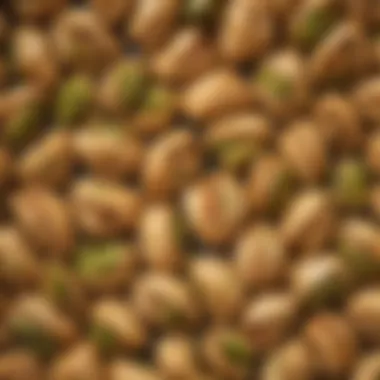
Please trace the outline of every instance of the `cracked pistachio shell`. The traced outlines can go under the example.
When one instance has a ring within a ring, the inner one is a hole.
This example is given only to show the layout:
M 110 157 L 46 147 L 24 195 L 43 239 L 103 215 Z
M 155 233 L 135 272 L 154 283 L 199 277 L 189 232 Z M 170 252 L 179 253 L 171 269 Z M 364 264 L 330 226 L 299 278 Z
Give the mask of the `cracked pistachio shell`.
M 182 219 L 182 215 L 170 205 L 165 203 L 156 203 L 146 208 L 142 216 L 139 231 L 139 235 L 140 245 L 143 257 L 147 265 L 154 270 L 171 272 L 177 270 L 183 263 L 183 245 L 186 238 Z
M 129 304 L 110 299 L 103 299 L 95 304 L 92 310 L 91 317 L 90 338 L 101 352 L 105 354 L 111 354 L 124 349 L 131 351 L 135 351 L 141 349 L 147 341 L 147 333 L 144 326 L 133 308 Z
M 108 372 L 109 376 L 109 380 L 122 380 L 126 379 L 131 380 L 165 380 L 157 372 L 156 370 L 146 365 L 141 363 L 128 360 L 117 359 L 112 362 L 109 366 Z
M 2 354 L 0 358 L 0 379 L 21 380 L 40 380 L 43 376 L 43 371 L 39 362 L 32 352 L 26 350 L 14 349 Z
M 258 114 L 247 112 L 221 118 L 214 122 L 207 131 L 205 137 L 207 146 L 223 167 L 229 170 L 235 171 L 245 167 L 254 160 L 263 148 L 269 143 L 272 138 L 273 134 L 272 126 L 266 118 Z
M 153 326 L 159 326 L 169 328 L 173 328 L 185 326 L 194 322 L 198 319 L 199 313 L 197 304 L 189 284 L 178 278 L 173 275 L 152 272 L 138 278 L 134 285 L 133 294 L 133 304 L 136 311 L 141 318 L 149 324 Z
M 271 44 L 274 34 L 274 27 L 268 3 L 257 0 L 236 0 L 227 2 L 221 23 L 218 42 L 222 55 L 228 60 L 235 62 L 243 62 L 255 59 L 261 58 L 268 49 Z
M 215 321 L 227 321 L 232 319 L 238 312 L 241 308 L 243 300 L 242 284 L 237 274 L 231 266 L 226 260 L 219 258 L 214 258 L 210 256 L 204 256 L 197 259 L 193 259 L 190 265 L 189 272 L 190 279 L 198 295 L 199 299 L 208 315 Z
M 76 264 L 75 266 L 78 277 L 89 289 L 97 292 L 106 293 L 115 291 L 121 289 L 125 289 L 129 284 L 134 273 L 136 259 L 134 250 L 130 245 L 119 242 L 107 242 L 109 243 L 90 244 L 79 247 L 76 257 Z
M 197 182 L 186 190 L 183 199 L 183 203 L 184 213 L 191 229 L 207 244 L 220 245 L 230 240 L 240 225 L 245 216 L 246 208 L 246 200 L 242 189 L 237 181 L 230 175 L 223 173 L 216 173 L 210 177 Z
M 98 179 L 85 178 L 74 183 L 71 194 L 71 204 L 74 215 L 74 221 L 80 230 L 89 236 L 102 237 L 112 237 L 133 229 L 137 225 L 140 212 L 140 195 L 135 191 L 118 184 Z
M 103 380 L 104 370 L 102 366 L 100 358 L 94 346 L 86 342 L 80 342 L 73 347 L 68 351 L 65 352 L 53 360 L 49 373 L 49 379 L 54 380 L 61 380 L 82 379 Z
M 356 280 L 360 282 L 364 281 L 365 282 L 377 276 L 380 271 L 380 238 L 378 226 L 365 220 L 357 218 L 350 218 L 343 222 L 338 233 L 338 239 L 340 251 L 342 257 L 355 276 Z
M 21 231 L 30 241 L 32 245 L 46 253 L 49 256 L 54 257 L 68 255 L 74 243 L 74 233 L 70 215 L 66 207 L 66 203 L 54 193 L 39 187 L 31 187 L 20 190 L 13 194 L 9 201 L 12 214 Z
M 357 352 L 357 340 L 353 330 L 348 321 L 343 317 L 336 314 L 326 312 L 318 314 L 308 321 L 304 329 L 303 335 L 303 339 L 306 345 L 311 351 L 314 364 L 319 371 L 326 376 L 336 377 L 348 375 L 352 365 L 356 358 Z
M 339 257 L 332 254 L 305 258 L 299 261 L 292 267 L 290 277 L 291 288 L 294 294 L 302 305 L 306 308 L 315 309 L 336 304 L 342 301 L 350 289 L 351 282 L 350 273 L 343 260 Z
M 380 297 L 380 288 L 373 286 L 358 291 L 349 298 L 346 311 L 349 319 L 352 325 L 361 339 L 368 342 L 376 343 L 380 342 L 380 325 L 379 321 L 380 313 L 379 301 Z
M 202 345 L 202 349 L 205 360 L 213 371 L 220 376 L 230 377 L 238 379 L 244 378 L 247 374 L 253 363 L 253 355 L 252 348 L 243 333 L 225 328 L 214 328 L 214 329 L 207 331 L 203 339 Z
M 75 132 L 73 136 L 73 147 L 74 153 L 78 160 L 92 173 L 101 178 L 108 179 L 123 179 L 138 172 L 144 155 L 144 149 L 142 144 L 138 139 L 131 135 L 125 134 L 120 131 L 111 129 L 106 126 L 98 128 L 87 127 Z
M 57 348 L 70 344 L 75 338 L 77 333 L 74 325 L 71 320 L 62 314 L 46 299 L 39 295 L 27 294 L 18 298 L 10 307 L 8 317 L 6 323 L 13 339 L 16 343 L 40 355 L 51 355 Z
M 246 287 L 256 289 L 262 289 L 279 283 L 283 279 L 287 272 L 287 261 L 284 247 L 278 236 L 278 231 L 270 225 L 263 224 L 259 224 L 248 228 L 236 242 L 235 254 L 236 270 L 239 277 L 244 283 Z
M 252 105 L 253 99 L 250 87 L 246 82 L 235 73 L 228 69 L 223 68 L 211 71 L 201 76 L 185 89 L 182 101 L 182 107 L 185 114 L 195 119 L 205 120 L 220 117 L 227 114 L 247 109 Z
M 200 166 L 200 148 L 195 138 L 189 131 L 183 130 L 179 130 L 165 134 L 154 142 L 146 154 L 142 170 L 142 178 L 145 188 L 152 197 L 165 198 L 170 196 L 176 193 L 186 185 L 198 174 Z
M 282 210 L 284 206 L 288 203 L 295 190 L 296 183 L 293 173 L 288 166 L 280 156 L 272 154 L 266 154 L 258 158 L 259 159 L 252 166 L 249 177 L 247 187 L 247 195 L 251 208 L 257 213 L 276 213 Z
M 142 0 L 137 2 L 128 30 L 129 35 L 141 45 L 145 50 L 153 50 L 159 47 L 167 41 L 174 31 L 181 8 L 183 2 L 179 0 L 162 0 L 158 2 L 155 0 Z
M 369 195 L 368 171 L 366 166 L 358 160 L 351 159 L 347 159 L 337 164 L 334 171 L 333 186 L 334 193 L 338 203 L 345 207 L 359 207 L 364 206 L 368 203 Z
M 73 154 L 72 137 L 70 133 L 65 131 L 53 131 L 29 146 L 21 155 L 16 165 L 16 169 L 20 178 L 24 183 L 45 185 L 48 187 L 59 187 L 67 182 L 71 175 L 73 164 Z
M 70 126 L 79 122 L 81 122 L 88 113 L 92 104 L 93 90 L 93 85 L 91 81 L 88 77 L 81 75 L 76 75 L 69 78 L 62 84 L 58 94 L 56 109 L 56 119 L 59 124 L 63 126 Z
M 174 333 L 163 337 L 160 339 L 155 347 L 154 354 L 154 358 L 157 369 L 161 375 L 170 379 L 181 378 L 192 379 L 192 377 L 197 375 L 198 371 L 198 365 L 196 358 L 196 346 L 194 341 L 186 336 L 178 333 Z
M 120 54 L 120 47 L 115 39 L 102 23 L 100 23 L 95 13 L 83 8 L 64 11 L 57 20 L 52 31 L 52 38 L 58 58 L 62 64 L 80 71 L 89 72 L 98 72 L 103 69 L 106 65 L 118 58 Z
M 4 283 L 12 287 L 21 287 L 21 288 L 34 285 L 39 278 L 41 270 L 34 255 L 27 243 L 17 230 L 11 227 L 1 227 L 0 232 L 0 283 Z
M 217 61 L 217 56 L 215 47 L 207 39 L 198 28 L 189 27 L 177 32 L 172 38 L 153 58 L 152 65 L 152 69 L 155 74 L 164 81 L 175 83 L 186 83 L 197 78 L 213 67 Z
M 283 341 L 289 334 L 296 321 L 298 310 L 298 305 L 296 299 L 291 294 L 285 293 L 265 293 L 256 297 L 247 304 L 241 316 L 241 325 L 244 333 L 251 343 L 255 350 L 261 352 L 265 352 L 271 349 Z
M 290 125 L 289 127 L 281 136 L 278 143 L 280 152 L 288 164 L 293 170 L 295 175 L 303 182 L 315 183 L 323 177 L 327 169 L 327 148 L 324 140 L 316 124 L 309 121 L 299 121 Z
M 280 227 L 280 236 L 286 246 L 305 250 L 322 248 L 325 244 L 329 242 L 335 226 L 335 214 L 330 197 L 325 192 L 314 189 L 312 190 L 306 190 L 298 195 L 287 208 L 284 213 Z

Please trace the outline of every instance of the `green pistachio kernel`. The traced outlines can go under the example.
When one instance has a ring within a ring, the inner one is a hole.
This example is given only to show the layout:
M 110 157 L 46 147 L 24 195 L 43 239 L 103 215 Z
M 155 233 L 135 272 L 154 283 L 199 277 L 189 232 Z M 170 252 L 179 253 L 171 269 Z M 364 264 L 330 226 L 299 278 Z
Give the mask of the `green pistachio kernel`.
M 184 8 L 184 17 L 186 21 L 192 24 L 201 25 L 206 27 L 212 25 L 219 14 L 225 1 L 226 0 L 186 0 Z
M 102 278 L 102 276 L 110 275 L 123 261 L 125 257 L 125 247 L 118 244 L 100 244 L 102 245 L 87 246 L 82 248 L 79 252 L 77 263 L 76 267 L 80 276 L 84 279 L 90 281 Z
M 280 73 L 277 73 L 270 69 L 263 67 L 259 72 L 256 78 L 256 80 L 260 86 L 277 99 L 282 100 L 286 99 L 288 97 L 292 94 L 294 87 L 291 79 L 286 77 Z
M 307 49 L 311 49 L 320 41 L 324 38 L 336 21 L 336 17 L 334 13 L 331 9 L 329 9 L 318 7 L 318 8 L 310 10 L 308 14 L 301 20 L 295 25 L 294 34 L 295 39 L 303 48 Z
M 360 162 L 353 160 L 348 160 L 339 164 L 336 169 L 333 184 L 335 194 L 338 202 L 343 206 L 356 207 L 364 205 L 368 198 L 368 175 L 365 166 Z
M 244 366 L 250 363 L 251 359 L 251 352 L 250 348 L 243 338 L 237 335 L 231 335 L 224 336 L 220 343 L 222 351 L 226 358 L 232 363 L 236 365 L 240 365 Z
M 96 345 L 102 353 L 107 355 L 113 353 L 118 349 L 119 345 L 118 340 L 116 336 L 113 331 L 109 328 L 98 324 L 94 324 L 91 328 L 89 334 L 90 338 Z
M 77 75 L 70 78 L 63 84 L 59 92 L 56 109 L 56 117 L 58 122 L 63 125 L 67 125 L 74 124 L 82 120 L 86 115 L 91 105 L 93 87 L 90 79 L 84 76 Z

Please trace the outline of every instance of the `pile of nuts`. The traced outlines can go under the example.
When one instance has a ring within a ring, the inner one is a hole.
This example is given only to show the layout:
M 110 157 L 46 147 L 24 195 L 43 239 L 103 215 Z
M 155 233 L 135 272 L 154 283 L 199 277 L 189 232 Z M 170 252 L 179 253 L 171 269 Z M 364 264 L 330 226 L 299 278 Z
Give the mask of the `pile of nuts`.
M 380 1 L 374 0 L 2 0 L 0 10 L 0 380 L 379 380 L 380 368 Z

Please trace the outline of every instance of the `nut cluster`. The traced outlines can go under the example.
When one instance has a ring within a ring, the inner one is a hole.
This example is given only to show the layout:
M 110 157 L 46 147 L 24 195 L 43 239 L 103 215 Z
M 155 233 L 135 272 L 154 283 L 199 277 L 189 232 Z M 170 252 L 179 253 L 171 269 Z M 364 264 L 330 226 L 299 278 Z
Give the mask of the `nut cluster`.
M 366 0 L 4 0 L 0 4 L 0 380 L 376 380 L 380 378 L 380 1 Z

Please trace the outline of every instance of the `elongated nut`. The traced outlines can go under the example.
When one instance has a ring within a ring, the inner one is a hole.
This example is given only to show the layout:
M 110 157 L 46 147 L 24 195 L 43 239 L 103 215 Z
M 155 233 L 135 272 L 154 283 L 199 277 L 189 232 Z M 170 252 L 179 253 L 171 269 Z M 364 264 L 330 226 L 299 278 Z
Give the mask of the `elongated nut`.
M 114 38 L 104 25 L 99 22 L 95 14 L 86 9 L 67 10 L 59 17 L 52 32 L 53 43 L 55 44 L 58 59 L 65 65 L 69 67 L 92 72 L 101 70 L 110 62 L 117 58 L 120 53 L 120 48 Z
M 378 343 L 380 340 L 380 322 L 379 324 L 380 310 L 379 303 L 380 291 L 380 287 L 371 287 L 359 291 L 350 297 L 347 306 L 347 314 L 353 326 L 362 340 L 369 342 Z
M 355 371 L 354 369 L 352 380 L 374 380 L 380 376 L 380 355 L 379 351 L 375 351 L 374 353 L 367 354 L 359 359 L 356 366 Z
M 221 24 L 219 35 L 219 43 L 221 52 L 226 59 L 235 62 L 239 62 L 259 58 L 266 52 L 270 45 L 274 34 L 274 27 L 267 4 L 259 0 L 237 0 L 228 3 Z
M 275 154 L 264 154 L 252 165 L 247 186 L 247 193 L 248 201 L 253 211 L 260 214 L 266 213 L 275 214 L 282 210 L 291 197 L 295 189 L 296 182 L 292 171 L 280 156 Z
M 55 194 L 42 188 L 34 187 L 30 187 L 15 193 L 10 200 L 10 206 L 16 222 L 20 227 L 20 229 L 36 248 L 40 249 L 50 256 L 64 255 L 69 254 L 74 242 L 74 237 L 71 220 L 65 202 Z
M 304 331 L 304 341 L 307 346 L 312 352 L 314 364 L 323 375 L 335 377 L 349 374 L 352 364 L 355 360 L 357 352 L 357 342 L 354 332 L 346 319 L 336 314 L 326 312 L 315 316 L 306 324 Z
M 287 270 L 287 260 L 285 254 L 285 250 L 282 243 L 278 237 L 278 231 L 270 225 L 263 224 L 259 224 L 249 228 L 238 240 L 235 251 L 236 269 L 238 275 L 244 283 L 246 287 L 256 289 L 262 289 L 279 283 L 285 277 Z
M 363 141 L 364 136 L 358 113 L 353 106 L 351 101 L 343 97 L 337 93 L 331 92 L 320 97 L 316 102 L 314 108 L 314 119 L 318 125 L 319 130 L 322 132 L 324 138 L 333 146 L 341 150 L 350 150 L 359 147 Z
M 245 215 L 246 207 L 246 200 L 240 187 L 233 177 L 223 173 L 218 173 L 203 180 L 202 180 L 186 190 L 183 200 L 183 205 L 189 225 L 202 240 L 209 244 L 219 245 L 229 241 L 240 225 Z
M 85 76 L 80 75 L 76 75 L 69 78 L 62 84 L 58 94 L 56 108 L 56 116 L 57 122 L 63 126 L 71 126 L 82 121 L 87 115 L 93 102 L 93 85 L 90 79 Z
M 59 187 L 67 183 L 71 175 L 73 166 L 73 150 L 71 134 L 65 131 L 55 131 L 48 134 L 28 147 L 21 155 L 17 164 L 16 170 L 24 183 L 45 185 L 49 187 Z
M 90 244 L 79 247 L 76 257 L 76 271 L 79 278 L 89 290 L 102 293 L 110 293 L 119 290 L 125 289 L 129 284 L 134 273 L 136 260 L 135 253 L 133 247 L 122 242 L 108 242 L 101 244 Z
M 16 30 L 14 37 L 13 54 L 14 64 L 21 74 L 34 85 L 39 87 L 43 90 L 48 90 L 57 83 L 59 73 L 56 60 L 54 56 L 52 47 L 47 39 L 45 34 L 41 33 L 37 28 L 29 27 L 22 27 Z
M 0 282 L 10 286 L 21 287 L 30 286 L 36 283 L 41 273 L 37 261 L 29 247 L 17 230 L 11 227 L 2 227 L 0 230 Z
M 365 282 L 377 277 L 380 272 L 380 240 L 379 229 L 377 225 L 366 220 L 358 218 L 351 218 L 344 221 L 341 226 L 338 235 L 339 245 L 342 257 L 350 268 L 354 275 L 356 280 L 360 282 Z
M 376 131 L 370 135 L 368 139 L 365 152 L 366 158 L 366 163 L 371 171 L 372 172 L 377 176 L 380 176 L 380 131 Z
M 176 379 L 181 378 L 192 379 L 192 376 L 196 376 L 198 371 L 198 364 L 196 361 L 196 348 L 194 342 L 189 337 L 178 334 L 171 334 L 166 336 L 165 336 L 159 340 L 155 348 L 154 355 L 156 366 L 160 374 L 164 377 L 170 379 Z
M 323 247 L 330 239 L 333 233 L 335 213 L 328 195 L 322 191 L 314 189 L 315 190 L 306 190 L 295 198 L 292 204 L 290 204 L 284 214 L 280 230 L 283 240 L 286 246 L 297 247 L 301 249 L 317 249 Z
M 198 174 L 200 167 L 200 148 L 194 136 L 188 131 L 182 130 L 178 130 L 165 135 L 158 139 L 148 151 L 145 157 L 144 165 L 142 171 L 142 176 L 143 182 L 148 193 L 154 197 L 161 197 L 166 198 L 176 193 L 186 185 Z
M 181 3 L 181 1 L 175 0 L 163 0 L 158 3 L 154 0 L 143 0 L 138 2 L 137 2 L 135 11 L 130 24 L 129 31 L 130 35 L 134 39 L 144 48 L 150 50 L 155 49 L 167 41 L 174 29 L 176 24 L 176 20 L 179 14 Z
M 175 83 L 185 83 L 198 77 L 210 69 L 216 64 L 217 58 L 216 52 L 214 46 L 210 44 L 201 32 L 195 28 L 185 28 L 175 34 L 171 40 L 153 57 L 152 68 L 155 74 L 163 80 Z
M 214 328 L 208 331 L 207 331 L 202 343 L 202 351 L 206 362 L 216 374 L 225 378 L 243 379 L 247 374 L 252 366 L 253 362 L 253 352 L 248 340 L 246 339 L 245 335 L 237 331 L 225 328 Z
M 68 351 L 59 356 L 53 361 L 49 374 L 51 380 L 69 380 L 77 378 L 100 380 L 104 378 L 104 369 L 101 364 L 99 356 L 94 346 L 85 342 L 80 342 Z
M 42 369 L 40 364 L 37 359 L 32 352 L 21 350 L 13 350 L 0 355 L 0 379 L 8 380 L 40 380 L 42 377 Z
M 366 166 L 360 161 L 352 159 L 346 159 L 336 165 L 334 172 L 333 187 L 335 196 L 338 203 L 344 207 L 352 208 L 364 206 L 368 204 L 369 197 L 368 180 L 368 171 Z
M 188 87 L 184 93 L 182 104 L 184 113 L 193 118 L 202 120 L 207 119 L 220 117 L 224 115 L 242 110 L 247 109 L 252 105 L 253 99 L 249 86 L 244 80 L 228 69 L 216 69 L 200 77 Z
M 160 85 L 156 85 L 150 87 L 146 92 L 145 96 L 133 121 L 135 128 L 140 132 L 146 134 L 152 134 L 160 132 L 169 128 L 174 117 L 176 108 L 176 97 L 174 93 L 166 87 Z
M 326 170 L 327 162 L 327 152 L 326 145 L 317 127 L 314 123 L 306 121 L 299 121 L 291 125 L 281 136 L 279 142 L 279 149 L 285 160 L 293 169 L 295 174 L 304 182 L 316 182 L 322 178 Z
M 47 0 L 36 0 L 32 2 L 20 0 L 14 0 L 11 5 L 16 13 L 22 20 L 27 21 L 36 21 L 50 17 L 54 16 L 62 10 L 66 4 L 68 0 L 53 0 L 55 1 Z
M 133 302 L 135 309 L 142 319 L 154 326 L 173 327 L 180 327 L 196 321 L 199 314 L 197 303 L 188 284 L 175 276 L 156 273 L 147 273 L 137 279 L 134 285 L 133 294 Z
M 139 170 L 143 156 L 143 147 L 140 141 L 131 135 L 127 135 L 115 130 L 106 127 L 98 128 L 83 128 L 74 134 L 73 139 L 73 147 L 74 153 L 79 161 L 95 175 L 101 178 L 119 180 L 135 174 Z
M 147 334 L 144 326 L 131 306 L 125 303 L 117 301 L 113 299 L 103 299 L 94 305 L 91 317 L 90 338 L 102 353 L 106 354 L 110 354 L 127 349 L 125 350 L 135 351 L 142 348 L 147 339 Z
M 328 35 L 334 25 L 337 21 L 338 17 L 335 0 L 310 0 L 302 3 L 295 11 L 292 15 L 290 21 L 290 35 L 294 42 L 303 49 L 311 50 L 324 38 Z
M 91 6 L 98 18 L 106 25 L 110 27 L 118 26 L 121 23 L 130 15 L 133 9 L 134 4 L 134 0 L 110 0 L 112 1 L 104 0 L 91 0 Z
M 109 380 L 122 380 L 126 379 L 131 380 L 164 380 L 154 369 L 147 366 L 141 363 L 119 359 L 112 362 L 109 367 Z
M 288 49 L 289 50 L 280 50 L 269 56 L 264 60 L 255 73 L 253 79 L 253 85 L 258 95 L 265 110 L 280 118 L 287 118 L 291 116 L 303 106 L 307 101 L 307 84 L 305 76 L 305 66 L 302 58 L 296 51 Z
M 318 84 L 336 82 L 342 81 L 348 78 L 354 78 L 366 71 L 370 63 L 369 52 L 371 48 L 363 32 L 359 26 L 353 23 L 347 22 L 343 22 L 335 27 L 327 37 L 315 50 L 310 58 L 309 69 L 310 78 L 313 83 Z
M 46 299 L 39 295 L 33 294 L 27 294 L 18 298 L 13 305 L 10 306 L 9 313 L 5 324 L 8 328 L 14 341 L 24 347 L 29 348 L 34 352 L 40 355 L 52 355 L 57 348 L 68 346 L 76 337 L 76 328 L 72 321 L 63 315 Z
M 200 258 L 192 260 L 190 265 L 189 274 L 191 281 L 198 293 L 200 300 L 203 304 L 208 314 L 216 321 L 227 321 L 232 319 L 238 312 L 241 308 L 243 301 L 242 285 L 240 280 L 233 268 L 229 265 L 228 261 L 218 258 L 213 258 L 209 256 L 205 256 Z
M 344 262 L 341 258 L 334 255 L 321 255 L 302 259 L 295 264 L 292 268 L 290 281 L 293 293 L 304 307 L 314 310 L 320 308 L 333 305 L 343 300 L 350 288 L 350 274 Z
M 123 60 L 115 63 L 105 74 L 100 84 L 98 99 L 99 103 L 106 111 L 121 114 L 121 115 L 130 113 L 138 108 L 144 99 L 149 82 L 145 67 L 143 63 L 135 60 Z
M 242 314 L 241 321 L 242 329 L 256 351 L 265 352 L 271 349 L 283 341 L 290 333 L 296 321 L 298 306 L 296 300 L 291 294 L 285 293 L 270 293 L 261 295 L 249 302 Z
M 79 280 L 76 275 L 69 270 L 70 268 L 58 263 L 52 263 L 47 265 L 44 269 L 41 287 L 41 292 L 49 301 L 60 309 L 66 312 L 70 312 L 71 315 L 80 319 L 87 314 L 87 303 L 86 296 Z
M 183 234 L 179 212 L 174 210 L 169 204 L 163 203 L 158 203 L 146 208 L 142 216 L 139 231 L 141 252 L 147 265 L 153 269 L 160 271 L 175 271 L 183 262 Z
M 295 379 L 302 380 L 312 380 L 314 373 L 311 356 L 303 342 L 295 340 L 296 341 L 291 341 L 274 352 L 267 360 L 263 367 L 261 380 L 291 380 Z
M 228 170 L 235 171 L 248 166 L 270 141 L 273 135 L 272 126 L 268 119 L 258 114 L 252 113 L 240 113 L 238 114 L 224 117 L 211 124 L 210 128 L 206 133 L 205 138 L 207 146 L 216 157 L 221 166 Z
M 378 106 L 377 100 L 379 96 L 380 92 L 380 77 L 377 76 L 367 79 L 357 85 L 353 96 L 354 104 L 362 117 L 371 122 L 375 123 L 380 121 L 380 112 Z
M 73 185 L 71 196 L 71 201 L 76 223 L 80 230 L 90 236 L 103 237 L 111 237 L 133 229 L 137 224 L 140 211 L 140 196 L 133 190 L 114 183 L 103 181 L 99 179 L 82 179 Z

